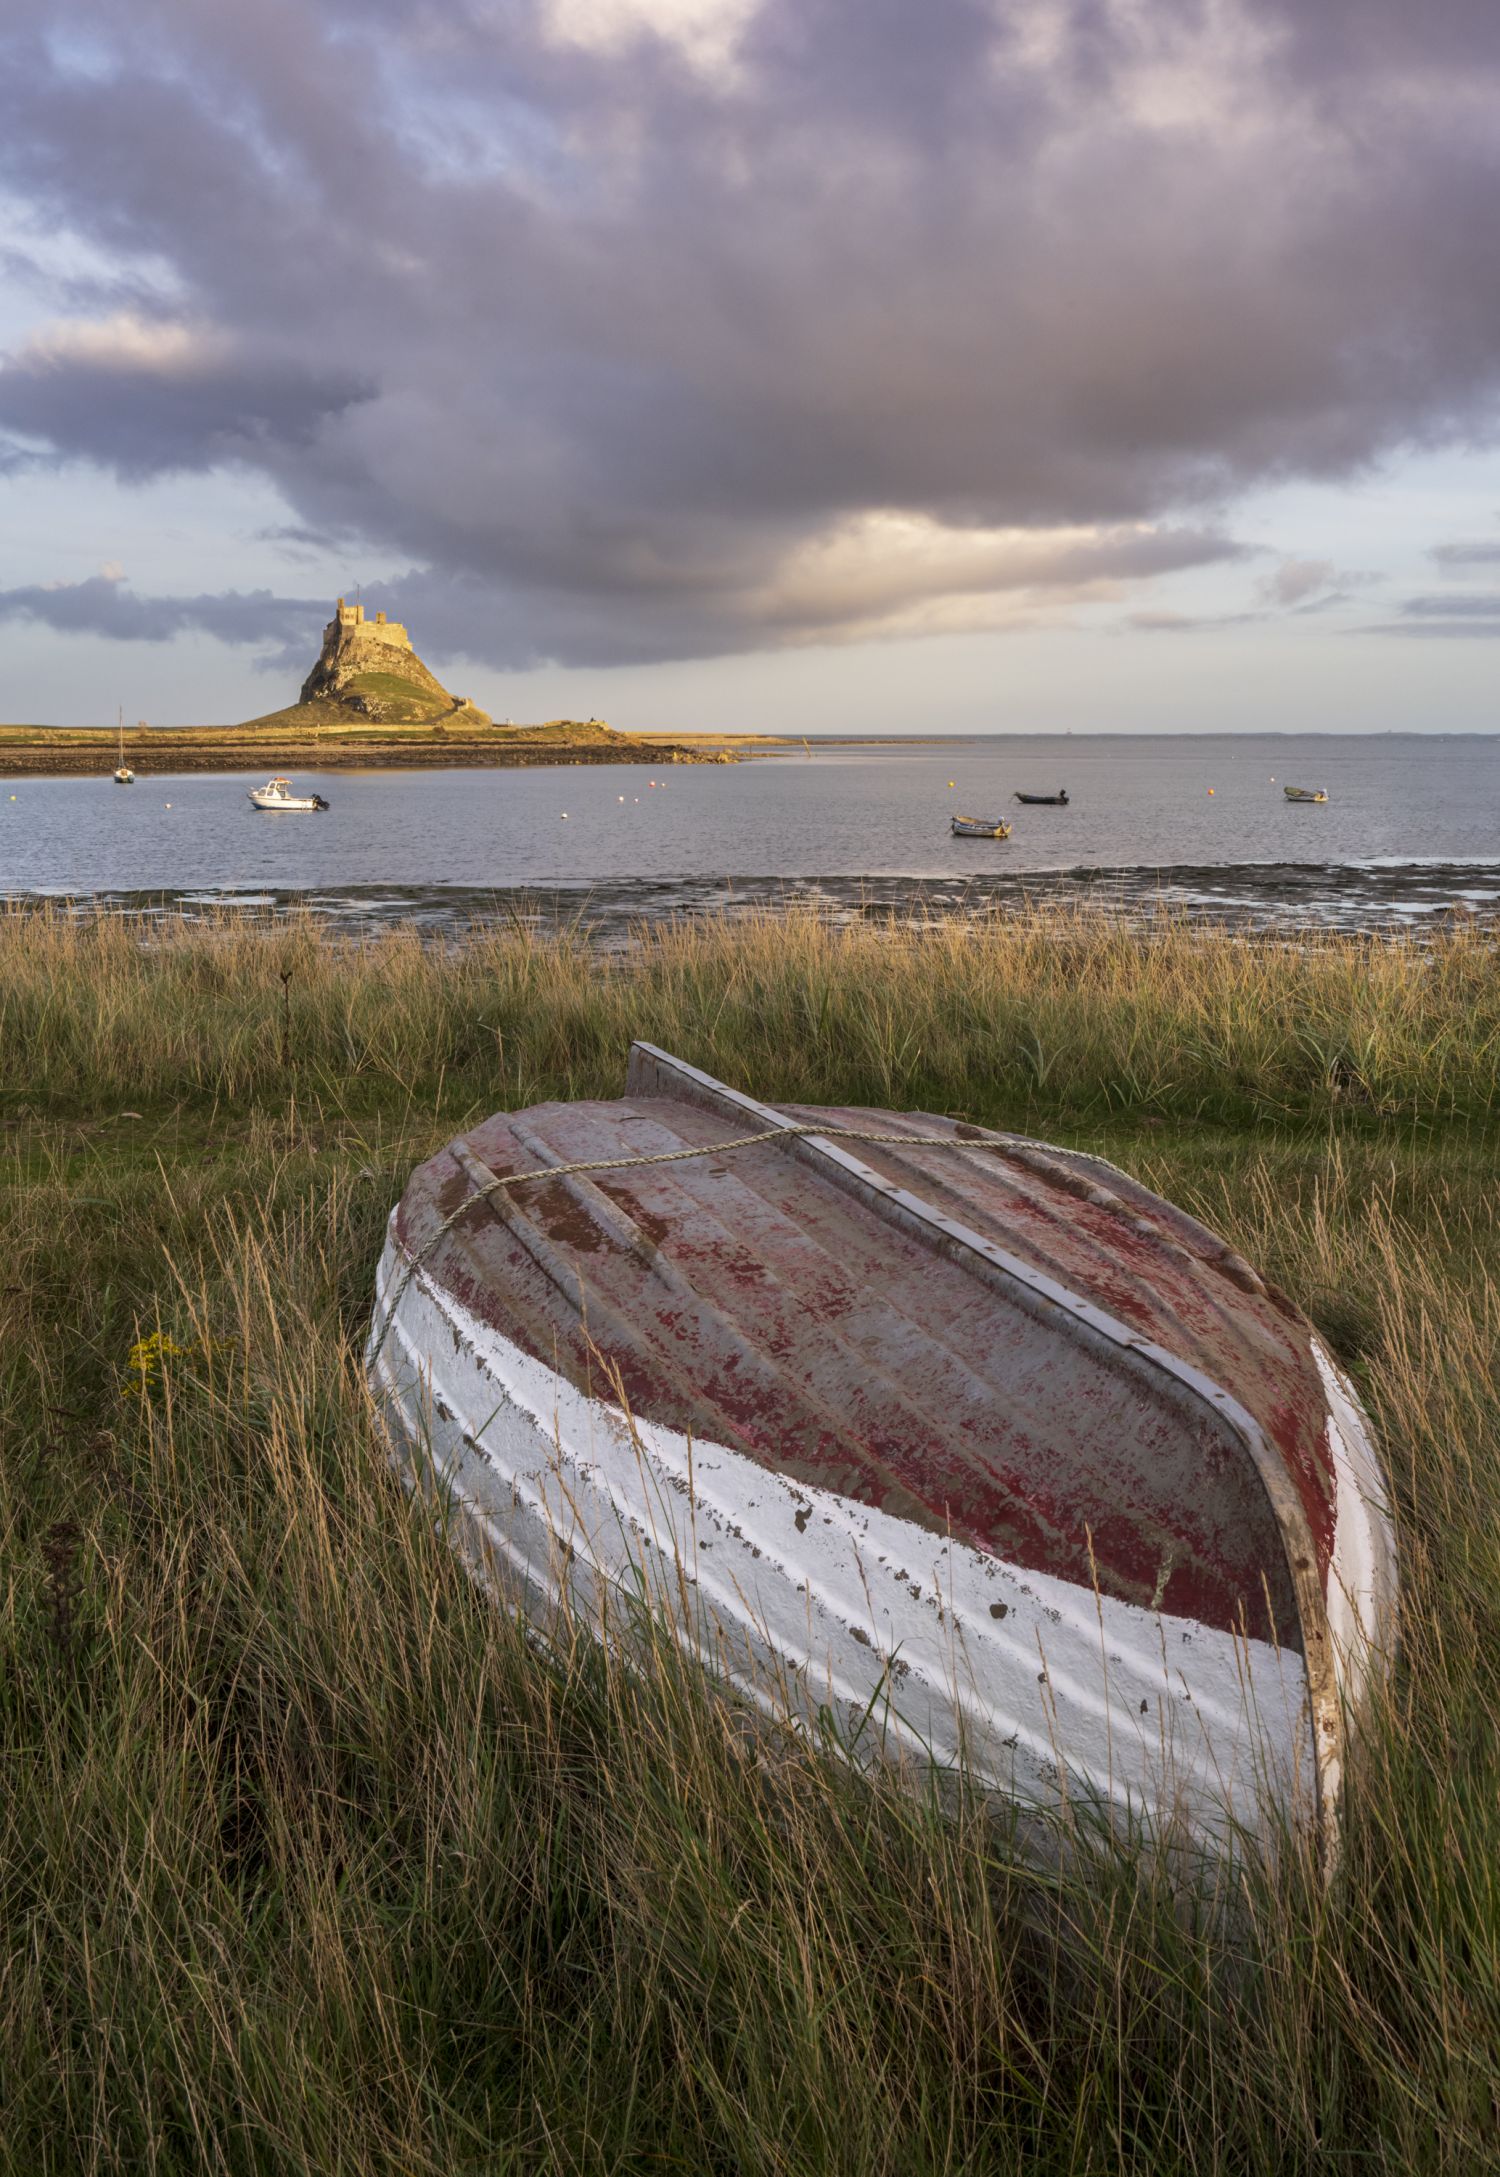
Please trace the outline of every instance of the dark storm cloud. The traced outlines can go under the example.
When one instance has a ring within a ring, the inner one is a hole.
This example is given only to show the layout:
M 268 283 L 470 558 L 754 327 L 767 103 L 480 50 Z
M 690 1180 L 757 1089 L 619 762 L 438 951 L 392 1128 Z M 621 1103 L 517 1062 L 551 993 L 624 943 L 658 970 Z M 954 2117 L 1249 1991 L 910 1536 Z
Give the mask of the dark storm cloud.
M 135 478 L 241 461 L 286 460 L 309 446 L 326 422 L 363 395 L 355 380 L 323 377 L 295 362 L 227 351 L 223 343 L 129 315 L 100 321 L 96 334 L 35 345 L 0 367 L 0 417 L 24 436 Z
M 301 656 L 328 616 L 327 606 L 312 601 L 277 597 L 268 591 L 234 592 L 186 597 L 138 596 L 119 577 L 100 575 L 79 582 L 29 586 L 0 591 L 0 621 L 21 620 L 44 625 L 62 633 L 97 635 L 124 641 L 162 641 L 185 632 L 204 632 L 230 644 L 259 646 L 278 641 Z
M 469 0 L 437 11 L 410 0 L 265 0 L 253 11 L 197 0 L 57 0 L 46 27 L 0 34 L 0 175 L 43 216 L 126 269 L 88 331 L 37 335 L 0 374 L 0 431 L 134 475 L 249 461 L 281 489 L 296 527 L 354 538 L 417 575 L 470 654 L 493 662 L 678 656 L 889 630 L 1004 624 L 1035 593 L 1145 580 L 1162 526 L 1208 561 L 1230 549 L 1222 509 L 1251 484 L 1348 474 L 1397 446 L 1489 433 L 1500 383 L 1500 298 L 1491 245 L 1500 208 L 1500 9 L 1454 0 L 1223 0 L 721 0 Z

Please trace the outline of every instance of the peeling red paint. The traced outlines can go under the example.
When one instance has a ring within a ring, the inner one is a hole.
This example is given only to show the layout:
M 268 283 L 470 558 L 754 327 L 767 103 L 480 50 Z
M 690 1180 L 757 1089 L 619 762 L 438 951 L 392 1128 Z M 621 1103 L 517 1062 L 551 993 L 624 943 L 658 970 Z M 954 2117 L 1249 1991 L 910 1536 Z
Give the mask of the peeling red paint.
M 1277 1517 L 1232 1422 L 1141 1355 L 1141 1342 L 1163 1348 L 1239 1401 L 1278 1452 L 1305 1511 L 1323 1574 L 1332 1540 L 1332 1481 L 1324 1437 L 1325 1403 L 1304 1320 L 1192 1219 L 1108 1168 L 1039 1143 L 1017 1151 L 946 1119 L 863 1110 L 790 1111 L 796 1121 L 911 1135 L 911 1146 L 849 1144 L 863 1165 L 1115 1321 L 1137 1350 L 1092 1331 L 1065 1307 L 979 1274 L 965 1245 L 904 1230 L 831 1167 L 774 1141 L 722 1157 L 526 1182 L 462 1218 L 423 1265 L 479 1317 L 601 1398 L 623 1397 L 636 1414 L 745 1451 L 778 1473 L 858 1499 L 1032 1569 L 1098 1583 L 1104 1593 L 1300 1646 L 1299 1616 Z M 719 1142 L 742 1130 L 690 1101 L 652 1094 L 609 1103 L 557 1104 L 488 1119 L 466 1136 L 466 1151 L 493 1174 Z M 417 1253 L 476 1182 L 450 1150 L 417 1172 L 399 1211 L 401 1241 Z

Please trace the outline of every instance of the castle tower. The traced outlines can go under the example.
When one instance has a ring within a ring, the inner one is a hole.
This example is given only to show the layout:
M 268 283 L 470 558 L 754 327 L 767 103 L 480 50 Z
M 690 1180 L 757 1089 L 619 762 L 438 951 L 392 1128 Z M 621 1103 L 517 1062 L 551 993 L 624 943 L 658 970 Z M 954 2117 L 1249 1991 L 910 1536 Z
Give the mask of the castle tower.
M 325 628 L 320 658 L 303 686 L 300 701 L 339 697 L 346 685 L 363 674 L 392 674 L 413 684 L 411 698 L 355 690 L 365 715 L 372 715 L 370 703 L 415 702 L 421 709 L 429 697 L 447 709 L 456 708 L 456 702 L 417 657 L 405 625 L 389 620 L 383 609 L 367 616 L 362 605 L 339 596 L 332 619 Z

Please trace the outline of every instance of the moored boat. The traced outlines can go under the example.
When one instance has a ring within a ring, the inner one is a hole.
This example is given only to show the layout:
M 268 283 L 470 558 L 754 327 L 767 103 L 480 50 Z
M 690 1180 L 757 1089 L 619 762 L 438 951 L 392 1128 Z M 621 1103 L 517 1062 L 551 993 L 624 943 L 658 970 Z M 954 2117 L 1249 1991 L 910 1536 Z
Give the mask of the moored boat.
M 1069 805 L 1069 796 L 1065 788 L 1054 794 L 1044 794 L 1028 793 L 1017 791 L 1014 795 L 1016 802 L 1028 805 L 1065 806 Z
M 1293 802 L 1314 803 L 1326 803 L 1328 796 L 1324 789 L 1309 789 L 1287 785 L 1283 790 L 1286 799 Z
M 565 1603 L 604 1631 L 646 1590 L 678 1615 L 679 1632 L 726 1688 L 775 1714 L 806 1722 L 831 1714 L 866 1744 L 973 1775 L 1032 1804 L 1095 1801 L 1107 1816 L 1223 1845 L 1241 1831 L 1306 1820 L 1332 1847 L 1347 1740 L 1394 1645 L 1395 1560 L 1379 1469 L 1358 1400 L 1307 1321 L 1214 1234 L 1099 1159 L 930 1114 L 763 1105 L 649 1045 L 635 1045 L 622 1100 L 551 1104 L 486 1119 L 417 1171 L 390 1219 L 366 1364 L 408 1472 L 439 1484 L 482 1575 L 540 1621 Z
M 328 810 L 329 803 L 321 795 L 299 796 L 292 793 L 289 780 L 284 777 L 274 777 L 262 788 L 249 791 L 248 797 L 257 809 L 307 812 Z
M 123 710 L 121 706 L 117 714 L 118 749 L 119 763 L 113 774 L 115 783 L 134 783 L 136 773 L 125 763 L 123 732 Z
M 1005 839 L 1011 835 L 1012 826 L 1004 820 L 991 818 L 973 818 L 953 815 L 950 820 L 951 831 L 954 836 Z

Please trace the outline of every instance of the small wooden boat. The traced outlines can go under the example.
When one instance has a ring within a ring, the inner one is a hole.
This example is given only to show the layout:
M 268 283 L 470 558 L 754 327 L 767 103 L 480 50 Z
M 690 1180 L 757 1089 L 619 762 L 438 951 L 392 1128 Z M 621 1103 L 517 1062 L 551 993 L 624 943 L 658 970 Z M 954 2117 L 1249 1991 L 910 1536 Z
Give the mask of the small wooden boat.
M 1289 785 L 1283 788 L 1286 799 L 1293 802 L 1312 803 L 1326 803 L 1328 798 L 1326 791 L 1322 789 L 1308 789 Z
M 248 797 L 257 809 L 306 812 L 327 810 L 330 805 L 321 795 L 299 796 L 292 793 L 289 781 L 284 777 L 274 777 L 263 788 L 251 790 Z
M 1013 795 L 1017 802 L 1028 805 L 1069 806 L 1069 796 L 1066 790 L 1061 790 L 1053 795 L 1018 792 Z
M 1000 819 L 953 816 L 950 820 L 951 831 L 954 836 L 999 839 L 1003 840 L 1011 835 L 1012 827 L 1008 822 Z
M 794 1723 L 836 1719 L 849 1745 L 971 1774 L 1034 1805 L 1093 1803 L 1108 1818 L 1230 1848 L 1240 1831 L 1306 1820 L 1332 1846 L 1348 1739 L 1393 1648 L 1396 1571 L 1381 1474 L 1357 1397 L 1304 1316 L 1210 1231 L 1098 1158 L 930 1114 L 761 1104 L 648 1044 L 635 1045 L 622 1100 L 548 1104 L 482 1121 L 416 1172 L 390 1219 L 366 1364 L 401 1464 L 447 1504 L 452 1534 L 486 1582 L 545 1626 L 564 1608 L 615 1642 L 647 1596 L 724 1690 Z

